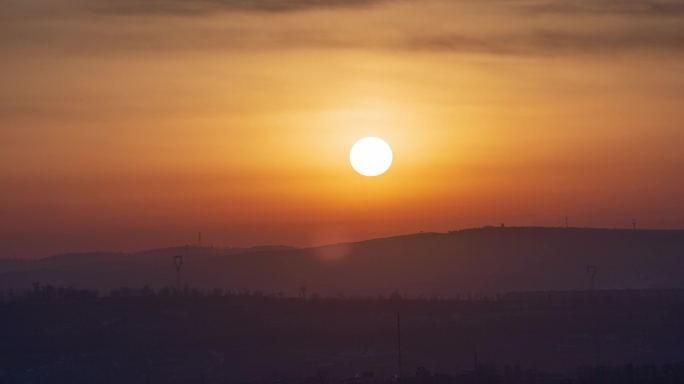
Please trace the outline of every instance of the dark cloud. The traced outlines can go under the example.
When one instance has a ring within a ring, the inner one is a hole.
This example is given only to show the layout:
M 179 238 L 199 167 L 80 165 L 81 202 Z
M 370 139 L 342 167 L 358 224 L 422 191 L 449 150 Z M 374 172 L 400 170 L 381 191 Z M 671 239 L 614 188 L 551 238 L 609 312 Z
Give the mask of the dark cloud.
M 165 51 L 315 48 L 325 49 L 352 48 L 375 50 L 417 50 L 510 55 L 559 55 L 580 53 L 595 54 L 622 52 L 684 52 L 684 9 L 684 1 L 590 0 L 479 0 L 436 0 L 426 1 L 404 0 L 86 0 L 64 0 L 63 7 L 69 17 L 52 17 L 25 24 L 19 16 L 11 23 L 0 23 L 0 48 L 92 54 Z M 345 7 L 354 9 L 390 3 L 409 5 L 394 13 L 379 12 L 355 24 L 356 14 L 344 14 L 336 24 L 292 13 L 299 10 Z M 165 22 L 164 16 L 210 15 L 222 12 L 265 12 L 276 16 L 236 17 L 225 23 L 205 23 L 200 17 L 176 22 Z M 141 23 L 139 19 L 122 17 L 92 17 L 92 11 L 102 15 L 161 16 L 150 22 Z M 33 12 L 42 7 L 15 8 L 13 15 Z M 531 17 L 528 13 L 552 13 L 554 17 Z M 277 16 L 283 12 L 292 12 L 286 17 Z M 481 17 L 482 23 L 471 22 Z M 461 24 L 458 20 L 470 21 Z
M 358 8 L 378 5 L 401 0 L 193 0 L 76 0 L 85 8 L 98 13 L 132 15 L 170 14 L 177 15 L 199 15 L 216 12 L 291 12 L 327 8 Z M 608 14 L 623 15 L 668 16 L 684 15 L 684 1 L 678 0 L 658 1 L 636 0 L 541 0 L 536 2 L 509 0 L 482 0 L 478 3 L 504 8 L 515 8 L 531 14 L 595 14 L 604 15 Z M 471 3 L 467 0 L 437 0 L 447 4 Z M 419 5 L 420 1 L 404 0 L 400 2 L 412 2 Z
M 660 32 L 626 31 L 591 33 L 582 33 L 566 31 L 538 31 L 527 33 L 514 33 L 503 35 L 494 35 L 483 37 L 476 37 L 453 34 L 432 35 L 410 38 L 406 44 L 408 49 L 501 54 L 549 55 L 583 53 L 591 54 L 612 53 L 622 51 L 673 51 L 684 52 L 684 28 L 678 31 Z
M 16 36 L 8 43 L 3 44 L 0 38 L 0 46 L 19 48 L 23 46 L 32 46 L 57 52 L 117 54 L 123 51 L 134 52 L 212 50 L 228 51 L 241 50 L 314 48 L 319 49 L 353 49 L 425 51 L 463 53 L 482 53 L 500 55 L 518 55 L 537 56 L 582 54 L 601 55 L 617 53 L 632 53 L 661 52 L 684 53 L 684 28 L 645 31 L 637 30 L 620 30 L 593 32 L 579 32 L 575 30 L 562 30 L 512 31 L 496 33 L 468 32 L 449 32 L 431 33 L 427 31 L 414 31 L 396 36 L 390 39 L 380 37 L 332 34 L 328 32 L 304 29 L 299 31 L 286 30 L 272 33 L 259 34 L 237 28 L 218 31 L 180 27 L 173 31 L 120 31 L 114 32 L 92 31 L 88 33 L 79 33 L 79 29 L 40 34 L 40 38 Z
M 668 17 L 684 15 L 684 2 L 680 0 L 674 1 L 619 0 L 545 0 L 534 3 L 524 3 L 518 4 L 521 8 L 530 13 L 535 14 L 556 14 L 567 15 L 580 14 L 613 15 L 650 16 Z
M 348 8 L 367 7 L 391 1 L 389 0 L 199 0 L 195 1 L 187 0 L 87 0 L 82 3 L 85 8 L 98 13 L 132 15 L 138 14 L 145 15 L 157 14 L 186 15 L 199 15 L 216 12 L 271 12 L 275 13 L 282 12 L 290 12 L 324 8 Z
M 35 14 L 54 14 L 60 12 L 60 8 L 79 9 L 101 14 L 122 15 L 172 15 L 183 16 L 202 15 L 220 12 L 261 12 L 280 13 L 332 8 L 363 8 L 392 3 L 409 3 L 420 7 L 430 3 L 438 3 L 456 6 L 463 5 L 484 7 L 497 12 L 502 10 L 515 11 L 534 15 L 553 14 L 573 16 L 578 14 L 652 16 L 670 17 L 675 16 L 684 16 L 684 0 L 535 0 L 355 0 L 55 0 L 26 0 L 19 2 L 0 2 L 0 20 L 3 16 L 14 17 L 19 12 L 29 12 Z

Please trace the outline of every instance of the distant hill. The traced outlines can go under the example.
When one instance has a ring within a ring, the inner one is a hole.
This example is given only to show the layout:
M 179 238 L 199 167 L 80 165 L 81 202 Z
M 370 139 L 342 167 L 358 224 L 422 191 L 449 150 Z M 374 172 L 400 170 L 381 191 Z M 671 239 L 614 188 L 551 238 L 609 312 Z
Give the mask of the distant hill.
M 257 291 L 297 295 L 304 286 L 306 294 L 361 296 L 389 295 L 396 290 L 412 296 L 490 294 L 514 291 L 589 289 L 588 265 L 596 266 L 595 285 L 597 289 L 629 289 L 684 288 L 684 231 L 664 230 L 626 230 L 571 228 L 517 227 L 508 228 L 486 227 L 443 233 L 424 233 L 302 249 L 278 246 L 241 249 L 226 249 L 189 247 L 182 266 L 182 283 L 205 289 L 220 287 L 227 289 Z M 184 246 L 133 253 L 101 253 L 60 255 L 38 260 L 0 260 L 0 289 L 29 289 L 32 282 L 55 285 L 97 289 L 105 291 L 122 286 L 140 287 L 146 285 L 155 288 L 175 284 L 175 271 L 172 260 L 174 255 L 186 253 Z

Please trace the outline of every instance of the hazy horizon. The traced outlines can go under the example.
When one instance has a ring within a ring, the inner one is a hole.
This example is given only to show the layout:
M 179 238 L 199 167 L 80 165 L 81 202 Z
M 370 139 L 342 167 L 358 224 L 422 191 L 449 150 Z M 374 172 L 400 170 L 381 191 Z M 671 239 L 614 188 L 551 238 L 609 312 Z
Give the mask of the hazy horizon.
M 226 244 L 214 244 L 203 237 L 200 244 L 196 233 L 193 241 L 188 241 L 184 243 L 173 243 L 159 244 L 144 248 L 130 248 L 130 247 L 114 249 L 87 249 L 79 251 L 71 251 L 42 255 L 35 255 L 31 257 L 8 257 L 0 255 L 0 259 L 28 259 L 37 260 L 69 254 L 79 254 L 83 255 L 105 253 L 137 254 L 160 250 L 190 247 L 188 249 L 203 249 L 260 251 L 259 248 L 274 249 L 280 248 L 298 250 L 309 250 L 334 246 L 340 246 L 368 242 L 431 234 L 442 235 L 491 229 L 528 230 L 568 229 L 574 231 L 624 231 L 628 233 L 635 230 L 633 227 L 610 227 L 558 226 L 507 226 L 503 223 L 496 225 L 490 224 L 478 227 L 461 228 L 444 231 L 425 231 L 389 234 L 384 236 L 349 239 L 342 241 L 323 242 L 315 244 L 297 245 L 282 243 L 268 243 L 248 244 L 237 246 Z M 684 229 L 664 228 L 635 228 L 640 232 L 682 232 Z

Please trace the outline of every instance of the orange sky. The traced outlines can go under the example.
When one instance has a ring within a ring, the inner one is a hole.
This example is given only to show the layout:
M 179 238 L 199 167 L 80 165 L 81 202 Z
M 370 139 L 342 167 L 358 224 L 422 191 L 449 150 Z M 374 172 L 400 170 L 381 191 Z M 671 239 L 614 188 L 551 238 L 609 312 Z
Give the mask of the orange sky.
M 110 0 L 30 0 L 1 2 L 0 11 L 0 257 L 37 257 L 59 252 L 98 250 L 132 250 L 194 242 L 198 231 L 203 231 L 206 246 L 240 246 L 275 243 L 302 246 L 422 231 L 439 231 L 492 224 L 558 226 L 566 215 L 575 226 L 629 227 L 634 217 L 642 228 L 684 228 L 684 47 L 684 8 L 677 2 L 661 2 L 654 6 L 626 0 L 564 3 L 550 0 L 502 2 L 330 0 L 325 7 L 306 1 L 262 1 L 214 0 L 205 2 Z M 386 139 L 394 150 L 394 165 L 385 175 L 371 179 L 359 175 L 349 166 L 348 153 L 355 140 L 374 135 Z

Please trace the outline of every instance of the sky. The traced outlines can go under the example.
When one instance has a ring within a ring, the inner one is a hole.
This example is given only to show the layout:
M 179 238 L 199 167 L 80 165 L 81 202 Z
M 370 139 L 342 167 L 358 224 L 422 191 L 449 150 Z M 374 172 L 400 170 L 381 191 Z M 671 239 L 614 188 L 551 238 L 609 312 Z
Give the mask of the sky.
M 425 231 L 446 231 L 487 225 L 534 226 L 570 226 L 628 228 L 636 218 L 638 228 L 684 228 L 684 2 L 628 0 L 281 0 L 145 0 L 4 0 L 0 6 L 0 257 L 36 258 L 64 252 L 129 251 L 197 242 L 197 233 L 202 231 L 203 245 L 222 247 L 281 244 L 303 247 Z M 356 174 L 349 164 L 349 152 L 354 142 L 368 135 L 384 138 L 395 152 L 392 167 L 382 176 L 370 178 Z

